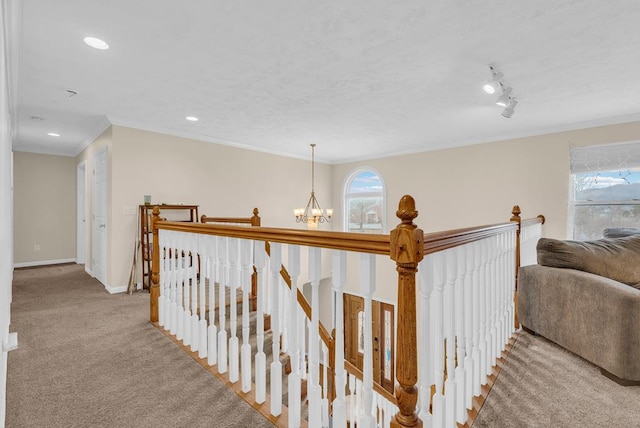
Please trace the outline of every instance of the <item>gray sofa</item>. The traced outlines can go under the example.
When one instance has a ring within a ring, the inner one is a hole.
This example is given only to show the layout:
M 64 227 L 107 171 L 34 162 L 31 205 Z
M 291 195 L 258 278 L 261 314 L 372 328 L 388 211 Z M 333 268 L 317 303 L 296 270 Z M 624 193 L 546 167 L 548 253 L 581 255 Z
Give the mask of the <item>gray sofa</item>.
M 592 241 L 565 241 L 543 238 L 537 244 L 538 265 L 523 266 L 519 273 L 518 309 L 520 323 L 526 330 L 539 334 L 600 367 L 605 375 L 624 385 L 640 384 L 640 229 L 607 229 L 603 239 Z

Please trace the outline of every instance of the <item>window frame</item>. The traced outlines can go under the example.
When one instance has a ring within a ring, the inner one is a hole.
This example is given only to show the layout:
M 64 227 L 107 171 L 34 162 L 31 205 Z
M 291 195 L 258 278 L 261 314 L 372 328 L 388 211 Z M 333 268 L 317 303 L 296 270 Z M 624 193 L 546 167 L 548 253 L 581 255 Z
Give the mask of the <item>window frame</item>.
M 358 196 L 365 197 L 381 197 L 381 204 L 382 208 L 381 213 L 381 225 L 380 234 L 388 233 L 387 228 L 387 209 L 386 186 L 385 181 L 381 173 L 374 168 L 367 166 L 362 166 L 355 169 L 348 174 L 345 180 L 342 194 L 343 210 L 343 219 L 342 230 L 348 232 L 349 232 L 349 220 L 350 216 L 349 209 L 349 203 L 350 199 Z M 369 172 L 375 174 L 380 181 L 382 188 L 380 192 L 366 192 L 350 193 L 349 191 L 354 179 L 364 172 Z

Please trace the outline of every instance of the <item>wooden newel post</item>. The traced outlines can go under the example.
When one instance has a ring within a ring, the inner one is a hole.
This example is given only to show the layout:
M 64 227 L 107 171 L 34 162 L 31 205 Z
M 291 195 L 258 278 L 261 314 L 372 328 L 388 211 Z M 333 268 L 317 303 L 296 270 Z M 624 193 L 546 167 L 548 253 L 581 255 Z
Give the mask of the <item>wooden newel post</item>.
M 159 215 L 160 211 L 157 206 L 153 208 L 152 221 L 152 231 L 153 235 L 152 244 L 152 269 L 150 291 L 150 322 L 158 322 L 159 315 L 158 312 L 158 300 L 160 292 L 159 287 L 159 251 L 158 228 L 157 223 L 160 219 Z
M 510 219 L 511 222 L 517 222 L 518 226 L 516 231 L 515 266 L 515 276 L 514 281 L 515 281 L 514 304 L 514 327 L 519 329 L 518 307 L 518 285 L 519 271 L 521 260 L 521 238 L 522 220 L 520 216 L 521 210 L 518 205 L 514 205 L 512 211 L 512 216 Z
M 512 216 L 510 219 L 511 222 L 518 222 L 518 227 L 516 233 L 516 251 L 515 270 L 516 290 L 517 288 L 517 284 L 518 272 L 520 264 L 520 237 L 522 225 L 522 221 L 520 216 L 521 212 L 519 205 L 514 205 L 512 211 Z
M 256 206 L 253 210 L 253 215 L 251 218 L 251 225 L 255 227 L 261 225 L 261 220 L 259 214 L 258 208 Z
M 416 274 L 418 270 L 418 264 L 423 258 L 424 243 L 422 231 L 412 221 L 419 215 L 415 208 L 415 201 L 411 196 L 406 195 L 401 198 L 396 215 L 402 221 L 390 234 L 391 252 L 390 257 L 396 262 L 398 275 L 396 374 L 395 394 L 399 411 L 393 418 L 391 422 L 391 427 L 422 427 L 422 421 L 417 417 L 416 407 L 418 396 L 416 385 L 418 379 L 416 295 Z

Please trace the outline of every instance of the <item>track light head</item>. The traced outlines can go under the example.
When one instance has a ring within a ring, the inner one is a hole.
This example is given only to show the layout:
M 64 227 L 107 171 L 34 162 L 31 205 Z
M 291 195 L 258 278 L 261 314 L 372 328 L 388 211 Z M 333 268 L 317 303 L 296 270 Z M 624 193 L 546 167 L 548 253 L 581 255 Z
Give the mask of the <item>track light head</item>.
M 509 104 L 510 99 L 510 95 L 512 91 L 512 87 L 508 87 L 504 88 L 503 86 L 503 91 L 501 96 L 496 100 L 496 104 L 503 107 L 507 107 Z
M 503 75 L 502 73 L 496 71 L 494 67 L 490 65 L 489 67 L 491 71 L 492 78 L 485 83 L 483 87 L 484 92 L 488 94 L 494 94 L 498 89 L 501 85 L 500 79 L 502 79 Z
M 507 118 L 511 118 L 514 113 L 515 106 L 517 105 L 518 101 L 514 98 L 510 97 L 508 107 L 503 110 L 502 115 L 503 117 Z

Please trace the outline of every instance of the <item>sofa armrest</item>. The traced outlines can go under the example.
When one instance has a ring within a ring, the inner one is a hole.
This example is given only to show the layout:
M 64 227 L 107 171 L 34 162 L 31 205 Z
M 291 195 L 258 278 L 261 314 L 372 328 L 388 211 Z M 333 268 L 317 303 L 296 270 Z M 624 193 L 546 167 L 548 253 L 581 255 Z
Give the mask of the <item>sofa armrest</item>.
M 636 381 L 640 380 L 640 305 L 640 290 L 607 278 L 578 270 L 532 265 L 522 267 L 519 272 L 518 312 L 520 321 L 523 326 L 547 338 L 621 378 Z

